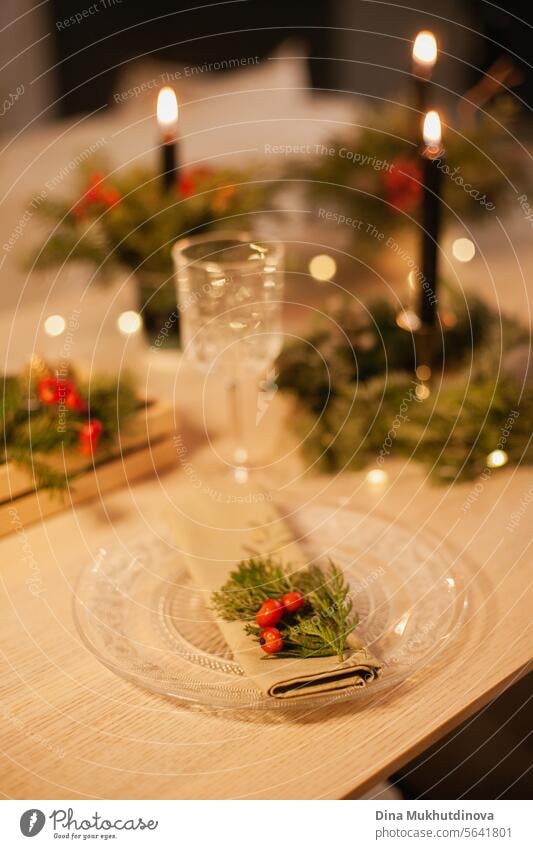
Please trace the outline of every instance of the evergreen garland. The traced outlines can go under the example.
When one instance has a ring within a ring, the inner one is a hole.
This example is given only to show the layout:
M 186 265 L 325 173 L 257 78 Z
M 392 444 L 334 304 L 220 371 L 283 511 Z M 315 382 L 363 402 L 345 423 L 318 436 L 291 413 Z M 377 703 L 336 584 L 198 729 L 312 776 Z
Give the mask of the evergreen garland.
M 520 326 L 491 312 L 481 301 L 472 299 L 467 310 L 458 311 L 456 324 L 445 336 L 445 346 L 431 384 L 422 384 L 414 378 L 414 341 L 412 335 L 397 326 L 393 308 L 387 303 L 375 304 L 366 314 L 346 307 L 333 317 L 342 330 L 319 328 L 307 340 L 288 347 L 279 358 L 278 387 L 297 396 L 301 413 L 295 419 L 305 455 L 320 470 L 328 472 L 363 468 L 369 464 L 385 467 L 389 456 L 411 457 L 423 462 L 435 480 L 442 482 L 473 478 L 487 469 L 487 456 L 498 448 L 506 451 L 510 463 L 532 463 L 533 397 L 523 389 L 523 377 L 501 368 L 500 354 L 528 344 L 528 334 Z
M 83 428 L 88 422 L 97 420 L 102 435 L 89 446 L 96 459 L 105 457 L 113 449 L 119 431 L 139 408 L 139 401 L 131 381 L 123 376 L 120 381 L 115 379 L 92 379 L 90 385 L 79 384 L 79 392 L 85 403 L 76 410 L 56 403 L 43 403 L 39 396 L 38 386 L 43 376 L 53 374 L 46 364 L 40 363 L 37 373 L 33 368 L 26 374 L 4 377 L 2 396 L 0 402 L 0 416 L 3 432 L 3 441 L 0 462 L 11 461 L 27 469 L 34 480 L 36 488 L 64 489 L 69 485 L 70 475 L 62 470 L 58 471 L 63 450 L 67 458 L 76 456 L 81 443 L 83 448 Z M 74 375 L 70 372 L 69 381 L 74 384 Z
M 38 267 L 46 267 L 76 259 L 88 261 L 95 266 L 99 277 L 105 280 L 110 270 L 118 265 L 138 272 L 171 275 L 173 267 L 171 252 L 172 246 L 180 237 L 223 226 L 234 228 L 224 222 L 227 217 L 236 220 L 238 228 L 244 228 L 243 215 L 269 206 L 270 184 L 256 181 L 252 172 L 229 169 L 216 171 L 206 168 L 193 168 L 181 173 L 173 187 L 164 192 L 161 185 L 161 177 L 154 172 L 138 168 L 111 176 L 105 176 L 105 168 L 96 171 L 94 160 L 89 167 L 81 169 L 81 178 L 74 195 L 62 201 L 45 200 L 39 207 L 39 214 L 55 225 L 33 257 Z
M 405 229 L 410 231 L 420 214 L 423 178 L 420 167 L 421 119 L 408 108 L 393 104 L 354 119 L 353 128 L 337 134 L 320 146 L 320 151 L 292 164 L 286 171 L 287 178 L 300 178 L 306 187 L 309 204 L 316 208 L 325 207 L 335 213 L 341 213 L 389 235 Z M 499 166 L 506 127 L 512 126 L 515 110 L 510 99 L 500 98 L 489 113 L 479 114 L 475 124 L 463 128 L 445 127 L 445 159 L 442 164 L 443 215 L 452 221 L 490 217 L 494 210 L 500 211 L 516 197 L 512 186 L 518 183 L 527 192 L 530 178 L 512 149 L 505 148 L 505 179 Z M 359 229 L 346 228 L 347 233 L 353 232 L 357 256 L 376 256 L 375 237 L 363 227 Z
M 204 167 L 180 169 L 173 188 L 163 193 L 159 174 L 144 168 L 132 168 L 106 176 L 109 170 L 104 159 L 93 158 L 79 168 L 80 179 L 73 195 L 60 201 L 48 198 L 38 205 L 38 213 L 55 225 L 33 257 L 39 268 L 75 259 L 90 261 L 104 280 L 110 267 L 118 264 L 137 272 L 172 274 L 171 246 L 180 236 L 223 227 L 245 227 L 246 215 L 275 209 L 283 178 L 301 180 L 308 188 L 311 204 L 327 203 L 390 234 L 403 227 L 412 227 L 412 218 L 418 217 L 421 199 L 421 176 L 419 169 L 420 122 L 410 109 L 394 105 L 366 115 L 362 121 L 354 122 L 354 130 L 337 135 L 322 146 L 328 153 L 291 157 L 281 173 L 261 168 L 258 180 L 258 167 L 215 169 Z M 498 149 L 513 118 L 513 106 L 509 99 L 500 98 L 490 113 L 479 115 L 475 126 L 446 131 L 446 164 L 455 174 L 443 177 L 445 213 L 471 218 L 486 214 L 487 203 L 501 207 L 513 196 L 498 166 Z M 523 191 L 528 190 L 522 164 L 506 150 L 506 175 L 510 185 L 519 178 Z M 356 230 L 358 256 L 367 249 L 375 254 L 375 238 Z M 473 188 L 466 192 L 463 182 Z

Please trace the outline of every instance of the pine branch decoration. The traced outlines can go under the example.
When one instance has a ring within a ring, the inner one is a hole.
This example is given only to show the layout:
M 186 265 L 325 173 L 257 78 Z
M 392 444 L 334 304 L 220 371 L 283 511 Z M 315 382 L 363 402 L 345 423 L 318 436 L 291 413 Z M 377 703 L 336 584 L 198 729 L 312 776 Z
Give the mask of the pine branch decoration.
M 30 374 L 5 377 L 0 403 L 0 417 L 4 436 L 0 462 L 11 461 L 27 469 L 38 489 L 62 490 L 68 487 L 71 476 L 49 460 L 50 456 L 61 459 L 63 451 L 67 457 L 77 450 L 82 426 L 89 418 L 98 419 L 102 427 L 102 437 L 97 456 L 105 456 L 114 446 L 119 429 L 126 428 L 132 416 L 139 408 L 139 400 L 131 379 L 123 374 L 120 379 L 93 379 L 89 385 L 79 384 L 79 390 L 87 406 L 82 410 L 64 408 L 61 412 L 61 427 L 58 426 L 58 407 L 44 404 L 39 399 L 36 387 L 43 374 L 35 375 Z M 46 367 L 50 376 L 54 374 L 52 369 Z M 69 378 L 74 380 L 74 374 L 70 371 Z
M 383 303 L 371 305 L 366 321 L 347 306 L 332 317 L 344 333 L 335 334 L 318 327 L 311 336 L 312 346 L 303 341 L 287 348 L 278 359 L 278 386 L 297 397 L 301 414 L 293 418 L 299 435 L 304 434 L 303 452 L 326 473 L 361 469 L 370 464 L 384 465 L 389 457 L 407 457 L 422 462 L 437 483 L 472 479 L 486 471 L 488 454 L 497 448 L 505 448 L 510 463 L 533 464 L 533 398 L 524 385 L 527 376 L 502 370 L 501 354 L 529 347 L 527 332 L 515 322 L 494 313 L 482 302 L 472 298 L 465 309 L 456 305 L 457 324 L 447 335 L 441 366 L 446 373 L 429 397 L 421 401 L 416 394 L 417 383 L 413 375 L 413 339 L 395 324 L 393 307 Z M 374 347 L 359 344 L 371 334 L 375 336 Z
M 283 649 L 275 655 L 279 657 L 312 658 L 336 655 L 339 661 L 343 660 L 348 638 L 358 625 L 358 616 L 353 610 L 353 603 L 342 570 L 331 561 L 326 570 L 315 564 L 294 571 L 289 566 L 285 568 L 271 557 L 254 557 L 240 563 L 223 587 L 212 595 L 213 607 L 218 616 L 228 622 L 242 622 L 247 634 L 259 641 L 262 629 L 255 623 L 254 618 L 262 603 L 268 598 L 279 598 L 289 591 L 297 590 L 306 598 L 304 607 L 286 620 L 279 622 L 277 626 L 283 641 Z

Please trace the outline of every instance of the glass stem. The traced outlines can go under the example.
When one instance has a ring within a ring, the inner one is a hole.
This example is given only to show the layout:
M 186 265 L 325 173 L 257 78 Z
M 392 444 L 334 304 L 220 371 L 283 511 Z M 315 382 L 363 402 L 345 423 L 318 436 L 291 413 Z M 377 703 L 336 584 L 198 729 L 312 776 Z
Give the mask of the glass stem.
M 248 451 L 246 445 L 246 417 L 244 393 L 244 389 L 242 381 L 237 378 L 230 382 L 228 386 L 229 392 L 230 409 L 233 437 L 234 441 L 233 460 L 236 467 L 242 467 L 246 466 L 248 459 Z

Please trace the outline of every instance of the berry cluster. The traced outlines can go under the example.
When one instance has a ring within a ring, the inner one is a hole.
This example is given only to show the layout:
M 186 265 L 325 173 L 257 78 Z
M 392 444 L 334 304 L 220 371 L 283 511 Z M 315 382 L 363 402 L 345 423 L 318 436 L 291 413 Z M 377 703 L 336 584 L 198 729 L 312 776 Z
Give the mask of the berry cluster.
M 204 190 L 207 181 L 213 181 L 215 178 L 215 172 L 210 167 L 199 166 L 180 173 L 176 183 L 178 194 L 183 198 L 188 198 Z M 236 193 L 236 189 L 234 185 L 219 186 L 214 192 L 212 197 L 211 204 L 215 212 L 221 213 L 226 211 L 232 199 Z
M 284 615 L 293 615 L 303 608 L 305 604 L 305 599 L 301 593 L 295 590 L 285 593 L 280 600 L 272 598 L 265 600 L 256 615 L 255 620 L 257 624 L 261 629 L 259 636 L 260 645 L 266 654 L 273 654 L 281 652 L 283 647 L 283 640 L 281 632 L 276 626 L 281 620 Z
M 390 170 L 385 170 L 382 176 L 385 198 L 397 212 L 409 213 L 415 211 L 420 203 L 422 192 L 422 176 L 420 166 L 415 159 L 407 157 L 399 157 L 393 164 Z
M 73 381 L 65 379 L 51 377 L 47 377 L 40 380 L 37 385 L 37 393 L 39 398 L 42 403 L 48 406 L 61 404 L 71 411 L 83 412 L 87 409 L 87 405 L 79 393 Z
M 76 219 L 84 219 L 92 211 L 104 210 L 115 206 L 121 199 L 120 193 L 114 188 L 106 186 L 104 182 L 104 176 L 99 173 L 94 173 L 89 176 L 87 188 L 82 196 L 72 208 L 72 213 Z
M 84 414 L 87 410 L 87 405 L 72 380 L 50 377 L 44 377 L 37 384 L 37 395 L 42 404 L 46 406 L 61 406 L 73 412 Z M 103 426 L 99 419 L 93 417 L 81 425 L 79 435 L 79 449 L 82 454 L 92 456 L 97 448 L 100 437 L 103 431 Z

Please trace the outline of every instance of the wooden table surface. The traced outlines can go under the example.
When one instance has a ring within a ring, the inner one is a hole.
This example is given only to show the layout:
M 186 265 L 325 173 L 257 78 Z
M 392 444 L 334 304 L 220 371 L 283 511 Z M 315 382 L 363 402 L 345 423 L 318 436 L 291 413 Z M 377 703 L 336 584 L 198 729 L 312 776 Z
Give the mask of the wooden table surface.
M 365 696 L 333 707 L 301 711 L 289 719 L 239 716 L 180 706 L 169 700 L 146 692 L 108 672 L 83 646 L 72 618 L 72 586 L 78 572 L 113 526 L 117 538 L 126 542 L 139 524 L 157 519 L 163 502 L 183 478 L 183 469 L 125 489 L 24 530 L 13 513 L 14 533 L 0 542 L 2 609 L 1 621 L 0 746 L 3 754 L 0 791 L 9 798 L 340 798 L 351 793 L 361 794 L 458 724 L 522 674 L 531 656 L 531 517 L 533 489 L 529 470 L 501 470 L 485 481 L 470 509 L 463 508 L 475 485 L 468 483 L 445 489 L 429 485 L 417 466 L 391 465 L 388 486 L 373 488 L 362 473 L 300 480 L 291 488 L 303 496 L 345 500 L 358 509 L 397 520 L 417 533 L 434 532 L 456 549 L 470 584 L 468 616 L 457 640 L 440 653 L 438 659 L 390 692 Z

